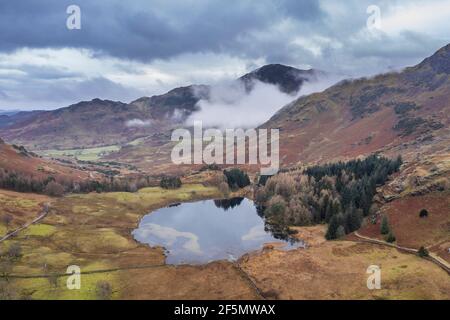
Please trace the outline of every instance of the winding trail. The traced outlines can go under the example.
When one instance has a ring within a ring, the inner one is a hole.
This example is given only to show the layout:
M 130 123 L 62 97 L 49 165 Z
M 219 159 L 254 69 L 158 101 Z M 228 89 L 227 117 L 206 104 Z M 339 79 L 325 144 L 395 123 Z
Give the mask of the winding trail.
M 45 218 L 48 215 L 50 206 L 49 203 L 47 203 L 43 205 L 45 206 L 44 207 L 39 216 L 34 219 L 30 222 L 29 222 L 13 231 L 0 238 L 0 243 L 14 236 L 25 229 L 34 224 Z
M 401 251 L 407 252 L 413 254 L 417 254 L 419 250 L 412 248 L 404 247 L 391 243 L 386 242 L 382 240 L 372 238 L 360 235 L 356 230 L 354 234 L 356 237 L 365 242 L 378 244 L 395 248 Z M 436 255 L 436 254 L 429 252 L 429 256 L 424 258 L 436 264 L 446 271 L 450 276 L 450 264 L 445 260 Z M 429 245 L 427 248 L 430 247 Z

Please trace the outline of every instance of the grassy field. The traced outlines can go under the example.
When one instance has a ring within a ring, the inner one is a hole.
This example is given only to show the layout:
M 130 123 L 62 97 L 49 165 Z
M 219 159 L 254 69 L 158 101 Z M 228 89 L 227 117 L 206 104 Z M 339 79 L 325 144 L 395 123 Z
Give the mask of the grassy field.
M 40 223 L 32 226 L 15 237 L 0 244 L 0 250 L 5 251 L 17 242 L 21 247 L 21 256 L 16 259 L 8 272 L 9 282 L 0 279 L 0 285 L 7 285 L 14 298 L 51 299 L 97 299 L 96 286 L 101 281 L 106 281 L 112 287 L 112 299 L 256 299 L 260 297 L 247 278 L 234 263 L 220 261 L 200 266 L 167 266 L 162 248 L 152 248 L 134 241 L 131 234 L 144 214 L 171 203 L 223 197 L 215 187 L 206 187 L 200 184 L 186 184 L 179 190 L 164 190 L 160 188 L 144 188 L 135 193 L 116 193 L 72 195 L 52 201 L 49 215 Z M 299 299 L 353 299 L 433 299 L 450 297 L 450 285 L 447 274 L 431 262 L 381 246 L 343 241 L 328 242 L 323 240 L 324 225 L 306 228 L 297 228 L 299 237 L 308 241 L 310 247 L 287 252 L 269 249 L 244 256 L 239 262 L 240 267 L 247 273 L 266 298 Z M 31 195 L 21 195 L 0 190 L 0 200 L 4 208 L 16 207 L 15 212 L 22 215 L 19 225 L 39 212 L 41 204 L 50 200 L 46 197 Z M 382 290 L 371 291 L 366 288 L 366 268 L 373 263 L 382 267 Z M 65 273 L 69 265 L 79 265 L 82 273 L 80 290 L 68 290 L 66 286 L 67 277 Z M 13 276 L 31 276 L 28 278 L 17 278 Z
M 47 150 L 37 151 L 37 153 L 43 156 L 56 158 L 61 157 L 72 157 L 78 160 L 83 161 L 96 161 L 107 155 L 111 153 L 121 151 L 121 145 L 111 145 L 109 146 L 100 147 L 77 149 L 57 150 L 53 149 L 51 150 Z M 138 138 L 126 144 L 132 146 L 139 146 L 144 142 L 144 138 Z
M 12 218 L 12 219 L 7 227 L 2 218 L 0 221 L 0 237 L 4 236 L 9 231 L 11 231 L 36 218 L 42 210 L 42 204 L 46 202 L 51 202 L 50 198 L 42 195 L 26 194 L 3 190 L 0 190 L 0 217 L 7 215 Z
M 267 297 L 277 299 L 450 299 L 450 285 L 448 274 L 431 262 L 410 254 L 401 253 L 395 249 L 376 245 L 346 241 L 322 241 L 324 232 L 317 227 L 298 228 L 299 232 L 307 235 L 312 240 L 316 239 L 315 244 L 306 250 L 301 250 L 285 252 L 274 250 L 269 250 L 261 254 L 254 254 L 243 258 L 241 263 L 243 268 L 254 280 L 256 284 Z M 366 285 L 368 276 L 365 271 L 371 265 L 378 265 L 381 269 L 381 290 L 369 290 Z
M 447 251 L 450 246 L 450 192 L 446 191 L 444 192 L 436 192 L 418 196 L 407 196 L 388 203 L 381 208 L 382 214 L 387 216 L 391 228 L 396 238 L 396 243 L 401 246 L 417 249 L 423 246 L 438 254 L 444 259 L 450 262 L 450 253 Z M 360 234 L 371 238 L 384 239 L 380 232 L 380 220 L 375 224 L 368 224 L 359 231 Z M 428 217 L 424 218 L 419 218 L 419 212 L 425 208 L 428 212 Z
M 222 197 L 221 193 L 214 187 L 205 187 L 199 184 L 190 184 L 176 190 L 166 190 L 159 188 L 145 188 L 136 193 L 120 193 L 73 195 L 53 201 L 49 214 L 40 224 L 34 225 L 14 238 L 0 244 L 0 250 L 5 251 L 15 243 L 19 243 L 22 250 L 21 257 L 15 260 L 12 269 L 7 273 L 10 277 L 8 285 L 15 298 L 54 299 L 96 299 L 95 286 L 100 281 L 107 281 L 113 289 L 112 298 L 156 298 L 176 296 L 187 299 L 204 298 L 218 298 L 226 296 L 230 298 L 256 298 L 255 294 L 233 265 L 221 262 L 214 263 L 200 268 L 188 266 L 173 267 L 164 265 L 164 255 L 161 248 L 153 248 L 134 242 L 130 232 L 136 228 L 141 217 L 152 210 L 175 202 Z M 65 276 L 57 277 L 57 283 L 51 282 L 52 275 L 63 275 L 69 265 L 79 265 L 83 274 L 81 290 L 67 290 Z M 13 278 L 14 275 L 35 277 L 25 279 Z M 93 271 L 105 271 L 103 272 L 88 274 Z
M 101 157 L 106 155 L 110 153 L 119 151 L 122 147 L 115 145 L 111 146 L 100 147 L 94 148 L 78 149 L 60 150 L 50 150 L 38 151 L 38 153 L 43 156 L 56 158 L 61 157 L 72 157 L 82 161 L 98 161 Z

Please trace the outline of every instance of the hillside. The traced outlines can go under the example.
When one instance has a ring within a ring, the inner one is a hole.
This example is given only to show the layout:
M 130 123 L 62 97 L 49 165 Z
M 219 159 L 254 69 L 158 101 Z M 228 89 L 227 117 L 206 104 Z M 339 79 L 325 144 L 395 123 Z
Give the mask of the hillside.
M 406 161 L 417 161 L 429 155 L 447 152 L 450 137 L 449 122 L 450 81 L 448 69 L 450 48 L 446 46 L 416 66 L 405 69 L 401 72 L 385 74 L 370 78 L 343 81 L 322 92 L 299 98 L 283 108 L 261 127 L 281 129 L 280 146 L 282 166 L 291 166 L 299 163 L 320 163 L 354 158 L 376 152 L 380 152 L 388 156 L 402 155 Z M 69 154 L 75 153 L 76 149 L 103 146 L 112 146 L 104 150 L 100 147 L 92 158 L 117 161 L 134 165 L 144 170 L 161 171 L 173 170 L 170 159 L 171 146 L 170 135 L 171 130 L 182 123 L 186 117 L 196 111 L 198 98 L 208 99 L 209 86 L 191 86 L 175 89 L 163 95 L 141 98 L 129 104 L 97 99 L 54 111 L 39 112 L 1 130 L 0 135 L 7 141 L 12 141 L 26 146 L 32 150 L 72 149 Z M 299 74 L 310 78 L 315 71 L 302 71 L 281 65 L 269 65 L 256 70 L 242 77 L 240 81 L 253 78 L 262 81 L 269 81 L 282 87 L 297 72 L 291 87 L 297 87 L 302 79 Z M 54 151 L 43 154 L 57 156 L 61 153 Z
M 119 144 L 133 138 L 137 135 L 147 132 L 146 127 L 127 125 L 127 121 L 135 119 L 145 119 L 149 117 L 149 111 L 133 105 L 106 100 L 94 99 L 95 100 L 81 102 L 62 109 L 51 111 L 40 112 L 33 116 L 28 116 L 24 119 L 16 122 L 9 126 L 0 130 L 1 136 L 7 141 L 12 141 L 17 144 L 22 144 L 32 149 L 49 149 L 82 148 L 86 146 L 92 146 L 112 144 Z
M 408 68 L 401 72 L 381 75 L 368 79 L 346 80 L 322 92 L 303 97 L 284 107 L 261 127 L 281 129 L 280 146 L 284 165 L 293 165 L 300 161 L 304 163 L 325 162 L 356 157 L 374 152 L 380 152 L 390 155 L 402 154 L 407 160 L 413 160 L 424 154 L 443 152 L 448 149 L 450 134 L 449 128 L 450 94 L 450 79 L 449 75 L 450 55 L 450 44 L 415 67 Z
M 166 136 L 170 129 L 183 123 L 189 115 L 198 110 L 197 102 L 203 99 L 208 99 L 210 87 L 205 85 L 194 85 L 185 87 L 176 88 L 162 95 L 140 98 L 128 104 L 123 102 L 96 99 L 89 101 L 85 101 L 63 108 L 51 111 L 22 112 L 11 116 L 0 115 L 0 136 L 8 142 L 23 145 L 32 150 L 60 150 L 112 146 L 119 148 L 139 138 L 148 137 L 152 140 L 157 140 L 160 133 Z M 251 90 L 252 83 L 257 80 L 278 86 L 290 93 L 299 90 L 304 81 L 313 81 L 313 70 L 304 71 L 281 65 L 267 65 L 235 81 L 243 81 L 248 90 Z
M 408 68 L 401 72 L 381 75 L 371 78 L 343 81 L 322 92 L 299 98 L 283 108 L 261 127 L 280 129 L 280 150 L 282 166 L 287 167 L 302 163 L 306 164 L 330 162 L 336 160 L 344 160 L 379 152 L 391 157 L 401 154 L 407 162 L 421 160 L 430 155 L 448 152 L 450 138 L 449 121 L 450 81 L 445 61 L 450 62 L 448 55 L 449 45 L 415 67 Z M 135 164 L 143 169 L 162 170 L 182 169 L 171 167 L 170 156 L 171 146 L 170 135 L 150 137 L 141 145 L 125 147 L 118 153 L 108 155 L 107 158 Z M 434 159 L 445 159 L 440 156 Z
M 7 172 L 14 172 L 24 177 L 38 179 L 45 179 L 51 176 L 59 180 L 62 179 L 74 181 L 78 181 L 90 178 L 92 176 L 88 172 L 67 166 L 54 161 L 43 159 L 22 147 L 7 145 L 4 141 L 0 139 L 0 169 L 1 169 Z

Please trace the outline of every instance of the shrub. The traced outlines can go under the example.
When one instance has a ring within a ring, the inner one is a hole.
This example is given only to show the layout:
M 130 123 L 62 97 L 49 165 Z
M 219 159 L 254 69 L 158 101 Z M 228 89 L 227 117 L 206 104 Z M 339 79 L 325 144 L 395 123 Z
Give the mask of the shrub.
M 19 243 L 13 243 L 9 248 L 7 252 L 7 256 L 13 259 L 17 259 L 21 257 L 22 255 L 22 249 Z
M 241 170 L 237 168 L 234 168 L 230 170 L 224 170 L 224 174 L 227 180 L 228 186 L 232 189 L 243 188 L 249 185 L 250 185 L 250 180 L 247 174 Z
M 337 230 L 339 227 L 339 225 L 337 215 L 335 215 L 331 217 L 325 237 L 328 240 L 332 240 L 337 238 Z
M 218 187 L 219 191 L 226 196 L 228 196 L 230 192 L 228 184 L 225 182 L 221 182 Z
M 16 295 L 17 296 L 16 292 L 12 286 L 10 282 L 5 279 L 0 279 L 0 300 L 13 300 L 17 299 Z
M 44 193 L 50 196 L 59 197 L 63 196 L 65 191 L 64 187 L 60 184 L 56 182 L 52 181 L 48 183 L 44 190 Z
M 58 288 L 58 276 L 55 274 L 53 273 L 49 275 L 48 274 L 47 279 L 48 281 L 51 286 L 55 288 Z
M 285 201 L 282 197 L 278 196 L 274 196 L 276 197 L 271 198 L 269 202 L 266 210 L 266 214 L 269 216 L 278 216 L 278 218 L 283 218 L 280 216 L 284 215 L 285 211 L 286 211 L 287 205 Z
M 110 283 L 106 281 L 98 281 L 96 285 L 96 295 L 99 300 L 110 300 L 112 295 L 112 289 Z
M 163 177 L 160 182 L 160 187 L 164 189 L 177 189 L 181 187 L 182 183 L 180 178 L 178 177 Z
M 275 178 L 277 183 L 275 189 L 275 193 L 279 195 L 285 197 L 283 198 L 288 199 L 296 192 L 295 185 L 295 181 L 292 177 L 287 174 L 280 174 Z
M 385 238 L 386 241 L 390 243 L 392 243 L 396 241 L 396 239 L 395 235 L 391 232 L 389 232 L 387 236 Z
M 417 254 L 421 257 L 427 257 L 429 256 L 429 252 L 428 251 L 425 247 L 421 246 L 418 251 Z
M 381 234 L 385 235 L 389 234 L 390 230 L 388 221 L 387 216 L 383 216 L 381 224 L 381 226 L 380 230 Z
M 336 238 L 338 239 L 344 237 L 346 235 L 345 230 L 345 229 L 342 225 L 338 227 L 336 231 Z
M 422 209 L 419 214 L 420 219 L 421 218 L 428 217 L 428 211 L 426 209 Z
M 260 177 L 259 175 L 258 184 L 260 186 L 265 186 L 266 183 L 270 177 L 273 177 L 269 175 L 261 175 Z
M 255 202 L 259 204 L 263 204 L 264 203 L 268 200 L 268 196 L 265 190 L 266 189 L 259 187 L 261 188 L 256 188 L 254 198 L 255 196 Z
M 204 171 L 209 171 L 207 170 L 213 171 L 217 171 L 221 170 L 221 169 L 219 165 L 215 163 L 211 164 L 204 165 L 199 171 L 201 172 Z
M 298 198 L 294 198 L 289 201 L 289 208 L 287 217 L 287 223 L 291 225 L 302 226 L 308 225 L 312 224 L 313 220 L 313 217 L 311 212 Z
M 9 226 L 12 221 L 12 219 L 13 219 L 11 215 L 7 214 L 2 214 L 4 215 L 0 216 L 0 222 L 4 224 L 4 226 L 8 229 Z

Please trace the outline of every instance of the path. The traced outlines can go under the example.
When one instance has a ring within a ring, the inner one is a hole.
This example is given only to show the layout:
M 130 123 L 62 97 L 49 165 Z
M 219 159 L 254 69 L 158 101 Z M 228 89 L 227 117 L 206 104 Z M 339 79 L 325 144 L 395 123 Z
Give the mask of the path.
M 4 237 L 0 238 L 0 243 L 14 236 L 20 232 L 21 231 L 38 222 L 47 216 L 47 215 L 49 211 L 49 207 L 50 207 L 48 203 L 46 203 L 43 209 L 38 217 L 29 222 L 15 230 L 5 235 Z
M 417 249 L 404 247 L 391 243 L 386 242 L 382 240 L 372 238 L 360 235 L 356 230 L 353 234 L 358 238 L 366 242 L 378 244 L 387 246 L 395 248 L 409 253 L 415 254 L 419 253 Z M 428 257 L 425 258 L 433 262 L 442 268 L 448 273 L 450 274 L 450 264 L 445 260 L 441 258 L 435 254 L 430 252 Z

